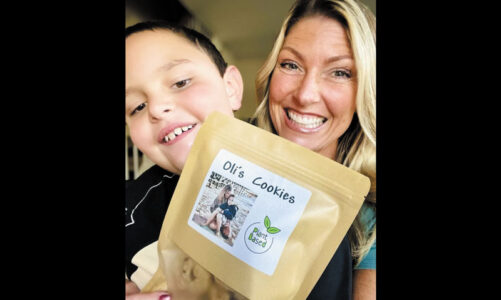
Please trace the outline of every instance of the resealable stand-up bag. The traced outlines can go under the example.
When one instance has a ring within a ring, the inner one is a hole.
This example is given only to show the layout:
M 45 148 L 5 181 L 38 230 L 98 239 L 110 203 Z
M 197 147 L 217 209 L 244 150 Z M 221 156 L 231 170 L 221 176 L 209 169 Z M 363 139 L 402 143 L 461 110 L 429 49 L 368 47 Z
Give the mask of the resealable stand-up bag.
M 215 112 L 210 115 L 201 127 L 190 152 L 169 206 L 161 231 L 158 244 L 159 264 L 156 272 L 142 291 L 168 290 L 176 299 L 305 299 L 314 287 L 355 218 L 369 190 L 370 182 L 367 177 L 332 160 L 278 136 L 237 119 Z

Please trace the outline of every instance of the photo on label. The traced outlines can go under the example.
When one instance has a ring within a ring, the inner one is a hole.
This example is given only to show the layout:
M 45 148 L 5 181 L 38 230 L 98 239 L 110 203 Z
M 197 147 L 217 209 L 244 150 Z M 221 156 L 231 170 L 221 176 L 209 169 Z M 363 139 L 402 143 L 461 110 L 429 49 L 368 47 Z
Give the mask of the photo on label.
M 202 195 L 197 205 L 192 221 L 221 239 L 225 241 L 228 245 L 233 246 L 233 242 L 238 235 L 257 197 L 256 193 L 245 187 L 213 171 L 208 179 L 207 183 L 203 188 Z

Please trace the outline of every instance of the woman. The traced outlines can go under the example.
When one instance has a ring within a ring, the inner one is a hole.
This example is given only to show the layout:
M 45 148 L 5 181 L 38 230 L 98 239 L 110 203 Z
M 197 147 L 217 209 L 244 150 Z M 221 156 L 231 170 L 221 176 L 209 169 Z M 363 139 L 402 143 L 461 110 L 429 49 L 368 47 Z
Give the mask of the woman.
M 210 211 L 211 213 L 222 204 L 227 202 L 228 199 L 231 193 L 232 188 L 231 185 L 225 185 L 218 195 L 214 200 L 210 208 Z
M 314 0 L 308 1 L 298 0 L 283 23 L 280 33 L 268 58 L 259 71 L 256 79 L 257 99 L 261 102 L 254 116 L 256 125 L 330 158 L 369 177 L 371 181 L 371 189 L 361 209 L 349 231 L 349 236 L 354 263 L 353 292 L 354 299 L 376 299 L 375 272 L 375 238 L 376 234 L 375 217 L 376 189 L 376 128 L 375 109 L 376 103 L 375 80 L 376 73 L 375 34 L 375 17 L 366 7 L 354 0 Z

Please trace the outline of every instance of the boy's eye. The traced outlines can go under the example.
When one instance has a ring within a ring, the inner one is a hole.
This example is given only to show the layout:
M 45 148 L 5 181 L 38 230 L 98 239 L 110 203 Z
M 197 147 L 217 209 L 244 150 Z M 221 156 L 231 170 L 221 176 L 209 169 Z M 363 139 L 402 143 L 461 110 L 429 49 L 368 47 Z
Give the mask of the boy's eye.
M 180 89 L 178 88 L 182 88 L 184 87 L 191 82 L 191 79 L 185 79 L 180 81 L 179 81 L 175 83 L 172 87 L 176 88 Z
M 142 103 L 134 109 L 131 113 L 130 115 L 132 116 L 136 113 L 142 110 L 146 107 L 146 103 Z
M 280 62 L 280 66 L 285 69 L 292 70 L 297 70 L 299 68 L 298 65 L 292 62 L 282 62 L 281 64 Z

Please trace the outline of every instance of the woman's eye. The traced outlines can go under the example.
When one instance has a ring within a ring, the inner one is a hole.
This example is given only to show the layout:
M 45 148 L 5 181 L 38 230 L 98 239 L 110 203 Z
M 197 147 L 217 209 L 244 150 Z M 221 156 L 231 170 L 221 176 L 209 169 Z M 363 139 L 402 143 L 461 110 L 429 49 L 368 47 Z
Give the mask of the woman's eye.
M 178 88 L 182 88 L 184 87 L 191 82 L 191 79 L 185 79 L 180 81 L 179 81 L 174 84 L 173 87 Z
M 281 63 L 280 64 L 281 68 L 287 69 L 290 70 L 297 70 L 299 68 L 298 65 L 292 62 L 283 62 Z
M 138 112 L 142 110 L 146 107 L 146 103 L 142 103 L 133 110 L 130 115 L 132 116 Z
M 351 78 L 352 76 L 350 71 L 340 70 L 336 70 L 332 73 L 334 76 L 335 77 L 340 77 Z

